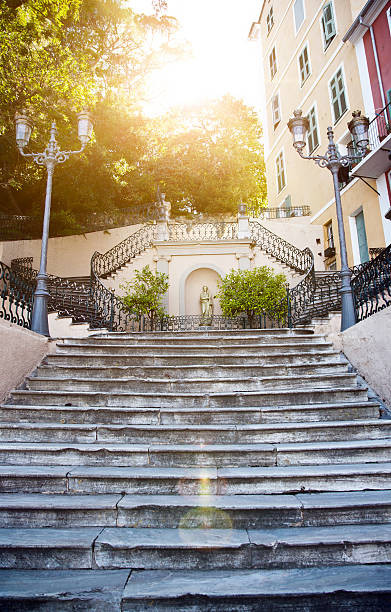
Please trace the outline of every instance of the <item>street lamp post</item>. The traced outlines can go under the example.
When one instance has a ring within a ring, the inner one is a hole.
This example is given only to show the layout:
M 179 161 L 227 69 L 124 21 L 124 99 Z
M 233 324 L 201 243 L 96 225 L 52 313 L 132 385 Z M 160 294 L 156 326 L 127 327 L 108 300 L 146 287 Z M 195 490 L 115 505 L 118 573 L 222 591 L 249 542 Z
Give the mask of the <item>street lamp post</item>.
M 33 305 L 31 330 L 49 337 L 48 316 L 48 301 L 49 297 L 47 267 L 47 254 L 53 174 L 57 164 L 65 162 L 73 154 L 81 153 L 90 140 L 93 128 L 90 113 L 84 111 L 78 114 L 78 137 L 81 143 L 81 148 L 76 151 L 60 151 L 56 138 L 57 130 L 54 121 L 51 126 L 49 143 L 43 153 L 24 153 L 24 147 L 28 145 L 32 129 L 32 123 L 25 113 L 16 113 L 15 118 L 17 146 L 22 156 L 32 158 L 38 165 L 47 167 L 47 177 L 46 194 L 43 225 L 40 263 Z
M 356 323 L 356 319 L 353 294 L 351 284 L 351 272 L 348 266 L 346 244 L 338 174 L 341 167 L 348 167 L 350 163 L 357 161 L 357 157 L 347 155 L 341 156 L 338 152 L 334 140 L 334 134 L 332 128 L 328 127 L 327 132 L 329 144 L 325 155 L 306 156 L 302 153 L 306 143 L 306 135 L 309 128 L 309 122 L 307 118 L 302 116 L 302 110 L 294 110 L 294 117 L 290 119 L 287 125 L 293 137 L 293 146 L 303 159 L 311 159 L 320 167 L 329 169 L 332 174 L 335 197 L 340 248 L 341 268 L 341 287 L 340 291 L 342 307 L 341 331 L 343 331 Z M 369 121 L 367 117 L 362 117 L 360 111 L 354 111 L 353 118 L 349 123 L 348 128 L 351 133 L 359 155 L 363 155 L 367 152 L 368 140 L 368 129 Z

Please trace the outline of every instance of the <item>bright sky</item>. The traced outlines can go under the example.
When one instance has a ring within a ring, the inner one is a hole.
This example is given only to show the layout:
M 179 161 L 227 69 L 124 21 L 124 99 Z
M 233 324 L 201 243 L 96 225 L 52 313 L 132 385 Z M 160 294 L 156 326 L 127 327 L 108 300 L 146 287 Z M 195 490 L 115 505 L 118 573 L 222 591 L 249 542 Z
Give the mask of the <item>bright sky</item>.
M 260 111 L 262 98 L 260 49 L 258 43 L 248 42 L 248 34 L 252 22 L 258 19 L 262 0 L 168 0 L 168 14 L 177 18 L 182 26 L 184 35 L 193 47 L 193 58 L 180 63 L 170 65 L 155 76 L 153 84 L 153 101 L 145 111 L 156 115 L 174 105 L 192 103 L 196 103 L 205 99 L 213 99 L 229 93 Z M 151 0 L 130 0 L 131 7 L 141 12 L 151 12 Z

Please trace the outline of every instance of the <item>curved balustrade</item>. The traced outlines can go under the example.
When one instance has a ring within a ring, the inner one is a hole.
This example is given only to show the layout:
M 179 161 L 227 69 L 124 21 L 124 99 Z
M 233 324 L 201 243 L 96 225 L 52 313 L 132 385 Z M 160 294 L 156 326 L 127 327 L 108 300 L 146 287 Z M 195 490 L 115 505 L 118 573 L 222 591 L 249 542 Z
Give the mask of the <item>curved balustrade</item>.
M 313 263 L 313 255 L 309 248 L 301 250 L 266 228 L 256 221 L 250 221 L 250 234 L 255 243 L 263 250 L 283 263 L 300 273 L 307 273 Z
M 0 318 L 26 328 L 31 328 L 31 316 L 33 300 L 33 293 L 34 289 L 33 284 L 26 280 L 4 263 L 0 261 Z
M 391 245 L 389 245 L 375 258 L 370 261 L 355 267 L 353 273 L 352 285 L 354 296 L 357 321 L 361 321 L 391 305 Z

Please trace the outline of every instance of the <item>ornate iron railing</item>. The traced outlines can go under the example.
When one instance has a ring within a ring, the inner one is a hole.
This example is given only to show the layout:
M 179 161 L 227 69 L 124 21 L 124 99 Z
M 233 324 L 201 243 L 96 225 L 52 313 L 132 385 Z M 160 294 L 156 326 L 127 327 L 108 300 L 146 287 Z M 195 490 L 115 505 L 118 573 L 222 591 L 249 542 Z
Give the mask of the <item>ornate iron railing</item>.
M 246 209 L 248 216 L 264 220 L 296 217 L 309 216 L 311 215 L 311 211 L 310 206 L 306 205 L 304 206 L 297 206 L 274 208 L 268 208 L 260 210 L 250 206 L 247 206 Z
M 147 317 L 131 317 L 127 322 L 125 331 L 140 331 L 144 332 L 159 331 L 175 332 L 176 331 L 198 331 L 203 329 L 214 330 L 266 329 L 275 328 L 283 328 L 287 326 L 287 321 L 286 316 L 274 318 L 266 314 L 256 315 L 250 319 L 246 315 L 234 317 L 213 316 L 207 326 L 205 326 L 205 321 L 200 315 L 165 316 L 161 318 L 151 319 Z
M 376 149 L 380 146 L 381 142 L 391 133 L 391 102 L 388 102 L 385 107 L 380 110 L 370 122 L 368 128 L 369 147 L 372 151 Z
M 211 222 L 207 223 L 173 223 L 169 224 L 169 238 L 173 241 L 193 241 L 216 240 L 230 240 L 237 239 L 238 235 L 238 224 L 235 222 Z
M 250 229 L 251 237 L 256 244 L 263 250 L 281 262 L 287 265 L 299 273 L 307 273 L 313 263 L 313 255 L 309 248 L 301 250 L 266 228 L 256 221 L 250 221 Z
M 129 236 L 121 242 L 103 254 L 95 252 L 91 261 L 91 270 L 99 277 L 105 277 L 114 272 L 151 246 L 153 241 L 156 237 L 157 233 L 156 225 L 146 224 L 137 231 Z
M 0 240 L 3 241 L 15 240 L 23 238 L 28 238 L 32 237 L 31 231 L 32 219 L 31 217 L 19 215 L 4 215 L 0 214 Z
M 5 264 L 0 261 L 0 318 L 28 329 L 31 327 L 31 316 L 33 300 L 33 284 L 27 281 Z
M 391 245 L 389 245 L 374 259 L 354 269 L 354 276 L 352 280 L 352 285 L 354 296 L 357 321 L 361 321 L 391 305 Z

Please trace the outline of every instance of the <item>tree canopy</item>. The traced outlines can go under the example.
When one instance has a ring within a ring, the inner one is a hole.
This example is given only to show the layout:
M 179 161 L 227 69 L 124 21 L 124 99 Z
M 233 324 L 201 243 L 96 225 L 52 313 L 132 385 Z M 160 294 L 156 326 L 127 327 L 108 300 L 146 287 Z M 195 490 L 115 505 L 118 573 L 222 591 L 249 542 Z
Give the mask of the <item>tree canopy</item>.
M 41 169 L 20 157 L 15 144 L 14 113 L 25 109 L 34 119 L 35 126 L 30 147 L 38 152 L 46 146 L 50 121 L 55 118 L 59 129 L 59 144 L 66 149 L 77 148 L 76 129 L 76 113 L 86 107 L 93 110 L 95 139 L 81 156 L 72 157 L 64 164 L 57 167 L 53 184 L 52 211 L 68 225 L 75 214 L 132 207 L 153 202 L 158 184 L 172 205 L 173 214 L 223 214 L 236 212 L 241 199 L 261 208 L 265 203 L 266 189 L 261 126 L 254 110 L 229 96 L 197 106 L 175 109 L 162 117 L 149 118 L 142 115 L 147 76 L 167 62 L 183 57 L 189 50 L 176 37 L 178 22 L 166 14 L 167 1 L 151 0 L 149 14 L 137 14 L 122 0 L 0 0 L 0 213 L 41 215 L 47 177 Z

